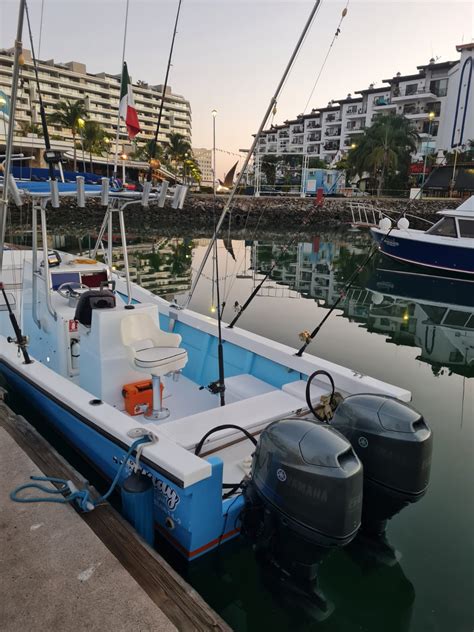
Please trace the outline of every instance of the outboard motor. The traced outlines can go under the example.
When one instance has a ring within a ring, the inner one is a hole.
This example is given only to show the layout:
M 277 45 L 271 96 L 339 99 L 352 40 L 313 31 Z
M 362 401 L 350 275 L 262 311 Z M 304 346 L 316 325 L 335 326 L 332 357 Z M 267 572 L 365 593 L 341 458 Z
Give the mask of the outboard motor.
M 386 396 L 367 394 L 349 396 L 340 403 L 331 422 L 331 427 L 335 428 L 349 440 L 363 464 L 364 472 L 362 527 L 361 531 L 373 536 L 382 535 L 385 530 L 387 520 L 391 518 L 409 503 L 417 502 L 424 494 L 428 488 L 432 453 L 432 433 L 421 415 L 410 406 L 396 399 Z
M 339 432 L 325 425 L 306 420 L 293 418 L 275 422 L 262 431 L 253 460 L 251 478 L 244 490 L 246 505 L 242 518 L 242 532 L 251 539 L 260 558 L 278 568 L 282 573 L 282 578 L 291 577 L 291 587 L 311 598 L 324 611 L 329 607 L 317 588 L 317 564 L 329 549 L 347 544 L 357 534 L 361 518 L 363 477 L 361 464 L 350 444 Z

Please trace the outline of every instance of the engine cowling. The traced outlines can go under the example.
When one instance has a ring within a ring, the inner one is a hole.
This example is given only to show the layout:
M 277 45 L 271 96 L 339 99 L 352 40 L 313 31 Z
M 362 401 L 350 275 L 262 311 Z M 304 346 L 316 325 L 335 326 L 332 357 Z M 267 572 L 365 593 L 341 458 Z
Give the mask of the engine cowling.
M 325 425 L 301 419 L 287 419 L 273 423 L 262 432 L 253 460 L 251 486 L 278 522 L 310 542 L 323 546 L 333 546 L 344 545 L 354 537 L 360 525 L 361 516 L 363 476 L 361 463 L 348 441 L 336 430 Z
M 364 495 L 362 520 L 363 528 L 374 533 L 382 533 L 385 528 L 385 521 L 400 511 L 403 507 L 420 499 L 425 493 L 429 483 L 432 451 L 432 433 L 421 415 L 409 405 L 390 397 L 371 394 L 351 395 L 340 403 L 330 425 L 344 435 L 350 442 L 364 466 Z

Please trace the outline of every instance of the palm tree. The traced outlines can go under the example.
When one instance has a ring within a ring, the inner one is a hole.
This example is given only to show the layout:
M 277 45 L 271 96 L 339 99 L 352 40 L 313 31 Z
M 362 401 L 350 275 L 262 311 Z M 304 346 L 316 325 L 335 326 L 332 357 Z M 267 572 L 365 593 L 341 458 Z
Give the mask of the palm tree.
M 49 115 L 48 118 L 51 123 L 58 125 L 71 131 L 73 138 L 73 159 L 74 171 L 78 170 L 77 169 L 76 142 L 76 137 L 79 126 L 79 120 L 84 119 L 87 115 L 84 99 L 73 101 L 67 99 L 57 102 L 54 107 L 56 111 Z
M 190 144 L 186 137 L 178 133 L 171 133 L 169 136 L 168 144 L 166 148 L 166 154 L 169 160 L 177 165 L 184 162 L 185 159 L 192 154 L 192 149 Z
M 41 137 L 43 134 L 41 126 L 35 123 L 27 121 L 17 121 L 20 128 L 21 134 L 26 137 L 29 134 L 35 134 Z
M 153 158 L 161 161 L 162 162 L 164 158 L 164 151 L 163 146 L 157 143 L 154 152 L 153 150 L 154 140 L 152 139 L 147 141 L 144 145 L 138 146 L 133 153 L 133 158 L 144 161 L 148 162 L 152 159 L 152 155 L 154 154 Z
M 357 146 L 348 154 L 348 163 L 353 174 L 361 174 L 365 171 L 372 173 L 377 181 L 377 196 L 381 195 L 385 179 L 389 172 L 396 172 L 401 164 L 408 164 L 410 154 L 417 150 L 418 132 L 404 116 L 395 114 L 377 116 L 372 126 L 367 129 L 362 137 L 355 140 Z
M 89 120 L 85 122 L 82 132 L 82 137 L 84 149 L 89 152 L 90 168 L 90 172 L 93 173 L 92 153 L 99 154 L 106 150 L 106 139 L 108 137 L 103 127 L 96 121 Z

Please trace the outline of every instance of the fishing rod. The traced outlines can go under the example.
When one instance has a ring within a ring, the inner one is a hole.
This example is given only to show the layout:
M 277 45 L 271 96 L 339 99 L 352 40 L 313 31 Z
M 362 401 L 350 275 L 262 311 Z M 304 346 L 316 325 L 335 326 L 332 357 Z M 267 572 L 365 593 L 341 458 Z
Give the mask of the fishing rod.
M 3 295 L 4 300 L 8 311 L 10 319 L 16 338 L 15 340 L 10 337 L 6 338 L 9 343 L 14 343 L 17 345 L 23 356 L 25 364 L 30 364 L 33 362 L 30 358 L 27 350 L 28 338 L 22 334 L 20 327 L 18 323 L 15 315 L 10 305 L 4 286 L 3 282 L 0 282 L 0 289 Z
M 47 124 L 46 116 L 40 84 L 37 64 L 37 60 L 35 54 L 34 44 L 29 14 L 28 4 L 25 1 L 25 9 L 32 57 L 35 76 L 35 81 L 37 89 L 40 112 L 41 123 L 42 127 L 45 146 L 45 157 L 47 160 L 50 180 L 55 182 L 56 178 L 54 168 L 54 159 L 56 155 L 51 154 L 51 148 L 49 132 Z M 49 152 L 50 157 L 47 156 Z
M 17 24 L 17 31 L 14 48 L 14 60 L 11 86 L 10 105 L 10 117 L 5 150 L 6 157 L 3 170 L 4 178 L 4 183 L 0 208 L 0 269 L 2 268 L 8 203 L 9 186 L 13 148 L 13 141 L 17 94 L 20 63 L 20 56 L 22 53 L 22 37 L 24 17 L 24 11 L 26 0 L 20 0 L 19 7 L 19 12 Z
M 164 106 L 165 97 L 167 88 L 169 75 L 174 47 L 175 40 L 181 7 L 182 0 L 179 0 L 175 21 L 174 29 L 170 48 L 168 61 L 163 88 L 158 118 L 154 136 L 150 146 L 150 161 L 147 179 L 150 182 L 152 178 L 153 167 L 152 166 L 152 160 L 155 158 L 158 139 Z
M 320 322 L 308 336 L 305 336 L 305 342 L 295 355 L 301 357 L 308 346 L 314 339 L 339 304 L 343 299 L 355 280 L 380 249 L 375 244 L 362 264 L 356 268 L 339 294 L 339 296 Z M 417 194 L 421 196 L 421 194 L 433 175 L 441 166 L 441 163 L 432 171 L 421 188 L 419 190 Z M 417 195 L 409 201 L 404 210 L 401 211 L 397 219 L 397 222 L 405 215 L 415 200 Z M 384 243 L 396 225 L 395 220 L 387 232 L 381 239 L 381 243 Z
M 224 363 L 222 335 L 222 315 L 225 303 L 221 307 L 218 257 L 217 240 L 215 240 L 214 245 L 215 266 L 216 280 L 217 319 L 218 323 L 218 369 L 219 375 L 218 384 L 214 384 L 213 392 L 219 393 L 221 406 L 225 406 L 225 386 Z M 216 204 L 217 200 L 216 185 L 216 151 L 215 147 L 216 127 L 216 110 L 212 110 L 213 122 L 213 197 L 214 223 L 216 220 Z
M 207 248 L 197 273 L 194 279 L 184 305 L 181 307 L 185 308 L 189 305 L 213 246 L 214 242 L 217 238 L 223 222 L 233 203 L 234 198 L 239 187 L 263 130 L 272 111 L 276 104 L 281 91 L 308 32 L 311 26 L 321 2 L 321 0 L 316 0 L 305 25 L 273 96 L 272 96 L 259 128 L 255 136 L 236 181 L 234 187 L 230 193 L 214 231 L 214 234 Z

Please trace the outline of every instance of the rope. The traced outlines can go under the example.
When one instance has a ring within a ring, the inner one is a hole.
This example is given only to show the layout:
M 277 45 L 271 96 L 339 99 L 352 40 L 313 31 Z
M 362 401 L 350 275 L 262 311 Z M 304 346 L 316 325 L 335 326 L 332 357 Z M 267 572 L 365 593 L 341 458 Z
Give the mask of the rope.
M 45 0 L 42 0 L 41 6 L 40 23 L 39 32 L 38 53 L 38 58 L 40 58 L 41 51 L 42 37 L 43 25 L 44 5 Z
M 303 111 L 303 114 L 305 114 L 307 110 L 309 103 L 311 100 L 315 90 L 323 71 L 333 46 L 336 40 L 340 33 L 340 28 L 343 20 L 347 13 L 348 3 L 349 5 L 349 0 L 347 0 L 345 8 L 343 9 L 341 17 L 334 35 L 320 69 L 312 88 L 309 96 Z
M 60 486 L 56 488 L 47 487 L 36 482 L 32 483 L 27 483 L 16 487 L 10 494 L 11 500 L 22 503 L 45 502 L 64 504 L 68 504 L 74 502 L 82 511 L 86 512 L 91 511 L 99 505 L 107 500 L 116 487 L 123 470 L 132 454 L 140 445 L 149 442 L 154 442 L 152 435 L 147 435 L 134 441 L 130 447 L 117 472 L 107 492 L 102 496 L 95 500 L 91 495 L 90 490 L 86 489 L 78 490 L 72 481 L 53 477 L 35 476 L 29 477 L 33 481 L 37 481 L 53 483 Z M 31 497 L 19 496 L 20 491 L 27 490 L 36 489 L 47 494 L 43 496 Z

